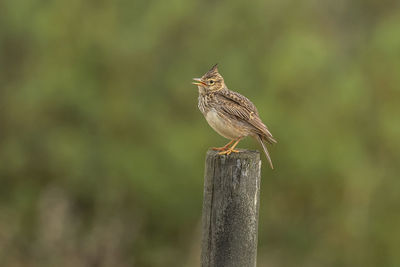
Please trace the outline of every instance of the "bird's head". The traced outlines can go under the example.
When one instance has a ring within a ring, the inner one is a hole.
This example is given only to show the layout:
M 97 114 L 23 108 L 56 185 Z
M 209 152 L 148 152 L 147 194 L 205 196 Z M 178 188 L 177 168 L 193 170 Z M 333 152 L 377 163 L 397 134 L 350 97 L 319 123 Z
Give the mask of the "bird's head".
M 194 82 L 191 82 L 194 84 L 198 86 L 199 92 L 204 94 L 205 93 L 217 91 L 223 89 L 225 86 L 224 80 L 222 76 L 219 73 L 217 68 L 217 64 L 215 64 L 209 71 L 200 78 L 193 78 Z

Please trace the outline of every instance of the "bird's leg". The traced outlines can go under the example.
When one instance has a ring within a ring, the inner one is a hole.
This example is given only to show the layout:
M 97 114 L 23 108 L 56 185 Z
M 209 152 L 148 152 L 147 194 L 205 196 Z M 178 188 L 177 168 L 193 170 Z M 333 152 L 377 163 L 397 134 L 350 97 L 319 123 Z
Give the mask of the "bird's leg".
M 229 147 L 235 140 L 234 138 L 233 140 L 232 140 L 227 144 L 223 147 L 212 147 L 212 150 L 217 151 L 226 151 Z
M 241 139 L 240 137 L 239 139 L 237 139 L 235 143 L 228 149 L 224 151 L 217 153 L 220 155 L 226 155 L 224 154 L 228 155 L 232 153 L 232 152 L 237 153 L 240 151 L 234 149 L 237 145 Z

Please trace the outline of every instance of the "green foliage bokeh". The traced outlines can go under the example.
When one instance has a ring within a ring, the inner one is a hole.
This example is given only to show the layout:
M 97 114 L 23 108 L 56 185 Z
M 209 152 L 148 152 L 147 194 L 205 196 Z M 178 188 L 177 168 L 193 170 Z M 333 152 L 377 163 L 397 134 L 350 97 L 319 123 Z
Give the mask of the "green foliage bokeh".
M 197 108 L 197 89 L 191 83 L 191 78 L 201 76 L 216 62 L 229 88 L 245 95 L 255 103 L 261 116 L 279 142 L 270 150 L 276 169 L 271 171 L 263 158 L 259 235 L 258 266 L 400 266 L 400 166 L 400 31 L 400 6 L 395 0 L 375 1 L 292 1 L 148 1 L 6 1 L 0 2 L 0 266 L 199 266 L 204 157 L 209 146 L 222 146 L 226 141 L 209 127 Z M 251 149 L 260 149 L 253 140 L 245 140 L 238 146 Z

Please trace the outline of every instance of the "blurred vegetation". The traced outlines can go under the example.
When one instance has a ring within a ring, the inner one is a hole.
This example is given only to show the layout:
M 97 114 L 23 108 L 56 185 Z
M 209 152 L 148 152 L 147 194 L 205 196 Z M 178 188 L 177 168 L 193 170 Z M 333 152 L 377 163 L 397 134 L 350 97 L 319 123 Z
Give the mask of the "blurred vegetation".
M 275 0 L 246 2 L 234 1 L 76 1 L 45 1 L 8 0 L 0 2 L 0 266 L 199 266 L 204 156 L 208 147 L 222 145 L 227 142 L 209 127 L 197 108 L 197 90 L 191 83 L 191 78 L 201 76 L 216 62 L 229 87 L 245 95 L 255 103 L 263 119 L 280 142 L 270 150 L 276 169 L 271 172 L 264 159 L 260 213 L 258 266 L 400 266 L 400 122 L 400 11 L 399 2 L 394 0 L 314 1 Z M 239 146 L 251 149 L 260 149 L 253 140 L 245 140 Z

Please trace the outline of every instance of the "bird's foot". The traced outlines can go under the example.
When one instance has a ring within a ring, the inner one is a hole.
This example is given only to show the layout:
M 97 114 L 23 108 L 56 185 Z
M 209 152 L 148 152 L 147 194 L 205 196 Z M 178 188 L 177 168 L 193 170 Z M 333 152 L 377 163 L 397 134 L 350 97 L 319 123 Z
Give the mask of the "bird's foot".
M 225 151 L 229 149 L 229 146 L 236 140 L 231 140 L 230 142 L 223 147 L 212 147 L 212 150 L 217 151 Z
M 223 147 L 212 147 L 211 149 L 215 151 L 226 151 L 229 147 L 230 146 L 225 146 Z
M 226 150 L 218 153 L 220 155 L 230 155 L 232 153 L 237 153 L 241 152 L 238 150 L 232 149 L 234 148 L 230 148 Z

